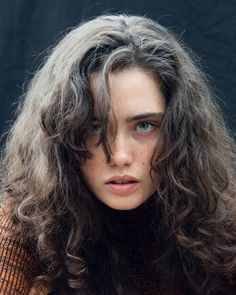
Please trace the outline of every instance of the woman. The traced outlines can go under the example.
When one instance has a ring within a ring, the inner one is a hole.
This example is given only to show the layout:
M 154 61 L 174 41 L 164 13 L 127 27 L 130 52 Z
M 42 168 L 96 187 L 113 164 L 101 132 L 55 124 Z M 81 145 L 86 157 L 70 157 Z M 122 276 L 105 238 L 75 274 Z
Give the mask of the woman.
M 70 32 L 54 49 L 31 83 L 20 108 L 20 114 L 10 133 L 3 160 L 2 180 L 1 243 L 1 294 L 162 294 L 235 294 L 235 241 L 236 237 L 235 218 L 235 153 L 233 140 L 229 136 L 218 108 L 213 100 L 205 79 L 186 49 L 175 37 L 159 24 L 144 17 L 119 15 L 115 16 L 102 16 L 81 25 Z

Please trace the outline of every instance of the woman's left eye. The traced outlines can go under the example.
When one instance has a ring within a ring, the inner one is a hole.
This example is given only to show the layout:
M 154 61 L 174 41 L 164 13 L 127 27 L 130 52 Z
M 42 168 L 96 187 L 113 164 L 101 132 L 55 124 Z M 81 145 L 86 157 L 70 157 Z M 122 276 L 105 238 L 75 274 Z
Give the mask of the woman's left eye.
M 140 132 L 147 132 L 153 130 L 155 127 L 152 123 L 148 122 L 141 122 L 136 125 L 136 130 Z

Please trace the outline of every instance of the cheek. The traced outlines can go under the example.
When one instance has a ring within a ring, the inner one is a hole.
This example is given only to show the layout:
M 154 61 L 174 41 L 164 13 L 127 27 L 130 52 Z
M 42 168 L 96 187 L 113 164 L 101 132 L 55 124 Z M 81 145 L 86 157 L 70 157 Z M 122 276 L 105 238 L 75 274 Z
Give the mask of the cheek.
M 93 166 L 94 166 L 91 160 L 86 160 L 86 162 L 81 166 L 81 170 L 83 174 L 85 177 L 86 178 L 91 177 L 91 174 L 92 176 L 94 170 L 90 168 Z
M 100 172 L 102 168 L 99 165 L 96 160 L 90 159 L 88 159 L 81 167 L 81 171 L 83 175 L 84 179 L 86 183 L 92 192 L 94 189 L 94 187 L 96 187 L 97 182 L 101 174 Z
M 143 149 L 142 150 L 142 154 L 140 155 L 140 159 L 142 159 L 142 165 L 149 164 L 154 154 L 157 150 L 157 146 L 156 142 L 153 142 L 148 145 Z
M 147 181 L 151 181 L 152 182 L 152 176 L 156 180 L 156 174 L 153 174 L 153 170 L 152 173 L 151 170 L 151 163 L 154 156 L 154 160 L 155 158 L 155 153 L 158 154 L 158 151 L 156 142 L 151 145 L 146 146 L 144 150 L 143 148 L 142 151 L 138 156 L 138 157 L 141 161 L 140 162 L 140 167 L 145 175 L 146 179 L 150 179 Z M 151 177 L 150 175 L 150 171 L 151 173 Z
M 90 150 L 92 157 L 91 159 L 87 159 L 81 166 L 81 170 L 85 177 L 86 178 L 92 178 L 97 177 L 97 176 L 103 168 L 104 166 L 105 160 L 103 151 L 100 151 L 100 148 L 98 148 Z

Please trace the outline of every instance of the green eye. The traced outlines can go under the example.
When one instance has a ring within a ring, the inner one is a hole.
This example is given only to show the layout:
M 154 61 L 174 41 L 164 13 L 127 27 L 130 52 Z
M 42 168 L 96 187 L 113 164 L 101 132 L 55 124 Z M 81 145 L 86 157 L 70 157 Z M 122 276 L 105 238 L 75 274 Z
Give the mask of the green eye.
M 154 129 L 154 125 L 148 122 L 141 122 L 137 124 L 136 129 L 137 131 L 142 132 L 146 132 L 150 131 Z
M 89 130 L 90 134 L 100 134 L 102 130 L 102 129 L 101 125 L 97 122 L 92 122 L 91 126 Z

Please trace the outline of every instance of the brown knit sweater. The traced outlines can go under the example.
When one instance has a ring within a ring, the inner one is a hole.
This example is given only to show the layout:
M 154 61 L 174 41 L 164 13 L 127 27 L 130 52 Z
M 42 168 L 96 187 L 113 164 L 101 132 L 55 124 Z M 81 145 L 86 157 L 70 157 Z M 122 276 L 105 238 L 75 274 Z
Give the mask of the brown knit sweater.
M 135 294 L 144 295 L 162 295 L 164 289 L 170 291 L 163 294 L 187 295 L 191 295 L 186 286 L 186 282 L 178 282 L 173 290 L 168 289 L 168 281 L 165 281 L 165 285 L 163 289 L 163 282 L 160 282 L 160 277 L 158 272 L 151 267 L 153 260 L 159 256 L 162 249 L 159 249 L 151 232 L 150 224 L 153 220 L 152 210 L 145 208 L 151 204 L 149 202 L 140 207 L 130 211 L 118 211 L 107 208 L 105 209 L 112 228 L 117 230 L 114 238 L 119 247 L 125 262 L 122 267 L 121 280 L 131 286 L 135 290 Z M 9 234 L 14 225 L 0 207 L 0 295 L 45 295 L 50 294 L 52 287 L 46 282 L 37 280 L 34 278 L 40 274 L 40 269 L 37 262 L 32 253 L 21 241 L 9 236 Z M 227 295 L 236 294 L 231 287 L 224 289 L 217 294 Z
M 6 213 L 0 207 L 0 295 L 43 295 L 49 294 L 50 290 L 50 287 L 47 282 L 43 281 L 38 281 L 34 279 L 38 273 L 38 266 L 36 260 L 27 248 L 23 246 L 23 243 L 15 238 L 14 238 L 9 235 L 13 227 L 13 223 L 8 217 Z

